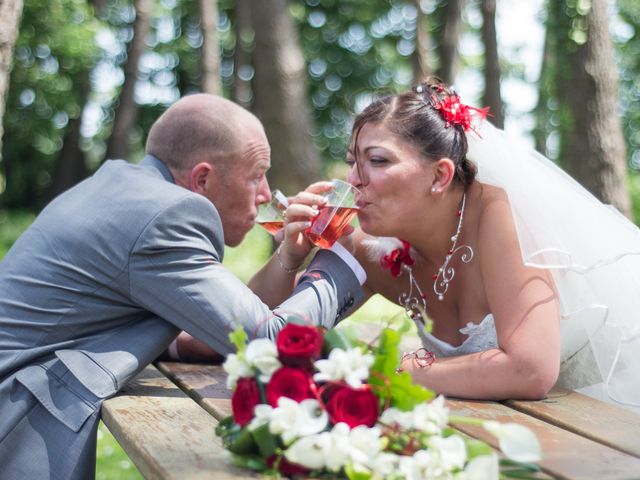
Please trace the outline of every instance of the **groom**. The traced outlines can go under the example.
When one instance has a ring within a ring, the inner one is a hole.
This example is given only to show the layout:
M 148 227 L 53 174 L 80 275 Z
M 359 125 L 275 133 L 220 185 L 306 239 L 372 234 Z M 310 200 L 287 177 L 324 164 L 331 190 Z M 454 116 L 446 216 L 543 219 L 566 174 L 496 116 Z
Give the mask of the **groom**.
M 271 199 L 265 174 L 270 165 L 270 149 L 260 122 L 251 114 L 225 99 L 209 95 L 193 95 L 179 100 L 154 123 L 147 142 L 147 156 L 138 166 L 119 160 L 107 161 L 94 175 L 51 202 L 15 244 L 0 265 L 0 467 L 2 479 L 88 479 L 95 475 L 96 432 L 102 400 L 110 397 L 168 346 L 180 330 L 186 331 L 219 353 L 229 353 L 228 333 L 241 324 L 250 336 L 274 336 L 285 322 L 286 312 L 297 311 L 328 329 L 359 299 L 360 285 L 355 273 L 359 266 L 347 253 L 320 250 L 290 297 L 272 311 L 221 264 L 224 245 L 237 246 L 254 223 L 257 206 Z M 283 267 L 279 274 L 292 282 L 292 271 Z

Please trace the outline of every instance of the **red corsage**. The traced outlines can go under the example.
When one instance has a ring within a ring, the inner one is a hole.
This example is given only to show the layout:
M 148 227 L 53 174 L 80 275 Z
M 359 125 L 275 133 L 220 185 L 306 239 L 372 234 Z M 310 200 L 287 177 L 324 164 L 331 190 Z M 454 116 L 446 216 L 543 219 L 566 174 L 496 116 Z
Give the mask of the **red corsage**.
M 403 264 L 410 266 L 414 265 L 414 260 L 410 254 L 410 243 L 404 240 L 399 239 L 402 243 L 402 247 L 395 249 L 388 254 L 384 255 L 380 260 L 381 266 L 386 269 L 389 269 L 393 277 L 398 277 L 401 273 Z
M 471 130 L 478 135 L 478 133 L 472 125 L 472 115 L 475 111 L 484 121 L 489 113 L 490 106 L 479 109 L 469 106 L 460 102 L 460 98 L 456 95 L 446 96 L 440 101 L 432 94 L 432 99 L 434 103 L 434 109 L 439 110 L 447 125 L 461 125 L 465 132 Z

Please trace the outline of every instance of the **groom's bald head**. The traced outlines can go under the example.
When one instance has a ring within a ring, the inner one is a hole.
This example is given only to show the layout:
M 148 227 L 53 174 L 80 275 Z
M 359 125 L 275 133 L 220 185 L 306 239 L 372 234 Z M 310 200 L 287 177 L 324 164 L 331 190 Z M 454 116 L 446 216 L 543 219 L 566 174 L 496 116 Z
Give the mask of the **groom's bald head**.
M 164 112 L 152 126 L 146 144 L 146 152 L 158 158 L 173 170 L 189 169 L 199 162 L 208 162 L 214 164 L 221 164 L 241 152 L 249 132 L 264 131 L 262 126 L 254 115 L 230 101 L 218 96 L 207 94 L 196 94 L 181 98 Z

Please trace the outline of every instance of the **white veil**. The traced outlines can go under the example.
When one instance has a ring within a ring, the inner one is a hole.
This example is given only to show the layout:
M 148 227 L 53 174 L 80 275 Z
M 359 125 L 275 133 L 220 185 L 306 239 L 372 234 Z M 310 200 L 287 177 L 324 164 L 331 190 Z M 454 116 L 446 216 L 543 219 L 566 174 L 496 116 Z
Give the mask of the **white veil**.
M 640 406 L 640 230 L 613 207 L 602 204 L 555 164 L 522 141 L 509 136 L 485 121 L 478 130 L 479 135 L 468 134 L 469 148 L 468 158 L 478 166 L 478 182 L 500 187 L 507 193 L 513 213 L 524 263 L 535 268 L 548 269 L 553 275 L 560 301 L 563 369 L 560 381 L 570 388 L 586 387 L 584 392 L 598 396 L 598 389 L 615 401 L 634 406 Z

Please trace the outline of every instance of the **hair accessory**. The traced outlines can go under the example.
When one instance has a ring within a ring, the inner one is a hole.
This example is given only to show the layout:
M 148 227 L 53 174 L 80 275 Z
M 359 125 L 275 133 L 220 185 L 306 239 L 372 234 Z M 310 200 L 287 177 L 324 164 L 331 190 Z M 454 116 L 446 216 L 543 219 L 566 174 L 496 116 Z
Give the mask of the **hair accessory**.
M 461 125 L 465 132 L 472 130 L 476 135 L 480 136 L 476 129 L 472 126 L 472 114 L 477 113 L 484 121 L 489 113 L 490 106 L 479 109 L 469 106 L 460 102 L 459 95 L 446 95 L 442 100 L 438 100 L 435 95 L 431 96 L 434 108 L 440 112 L 446 123 L 447 127 L 454 125 Z

